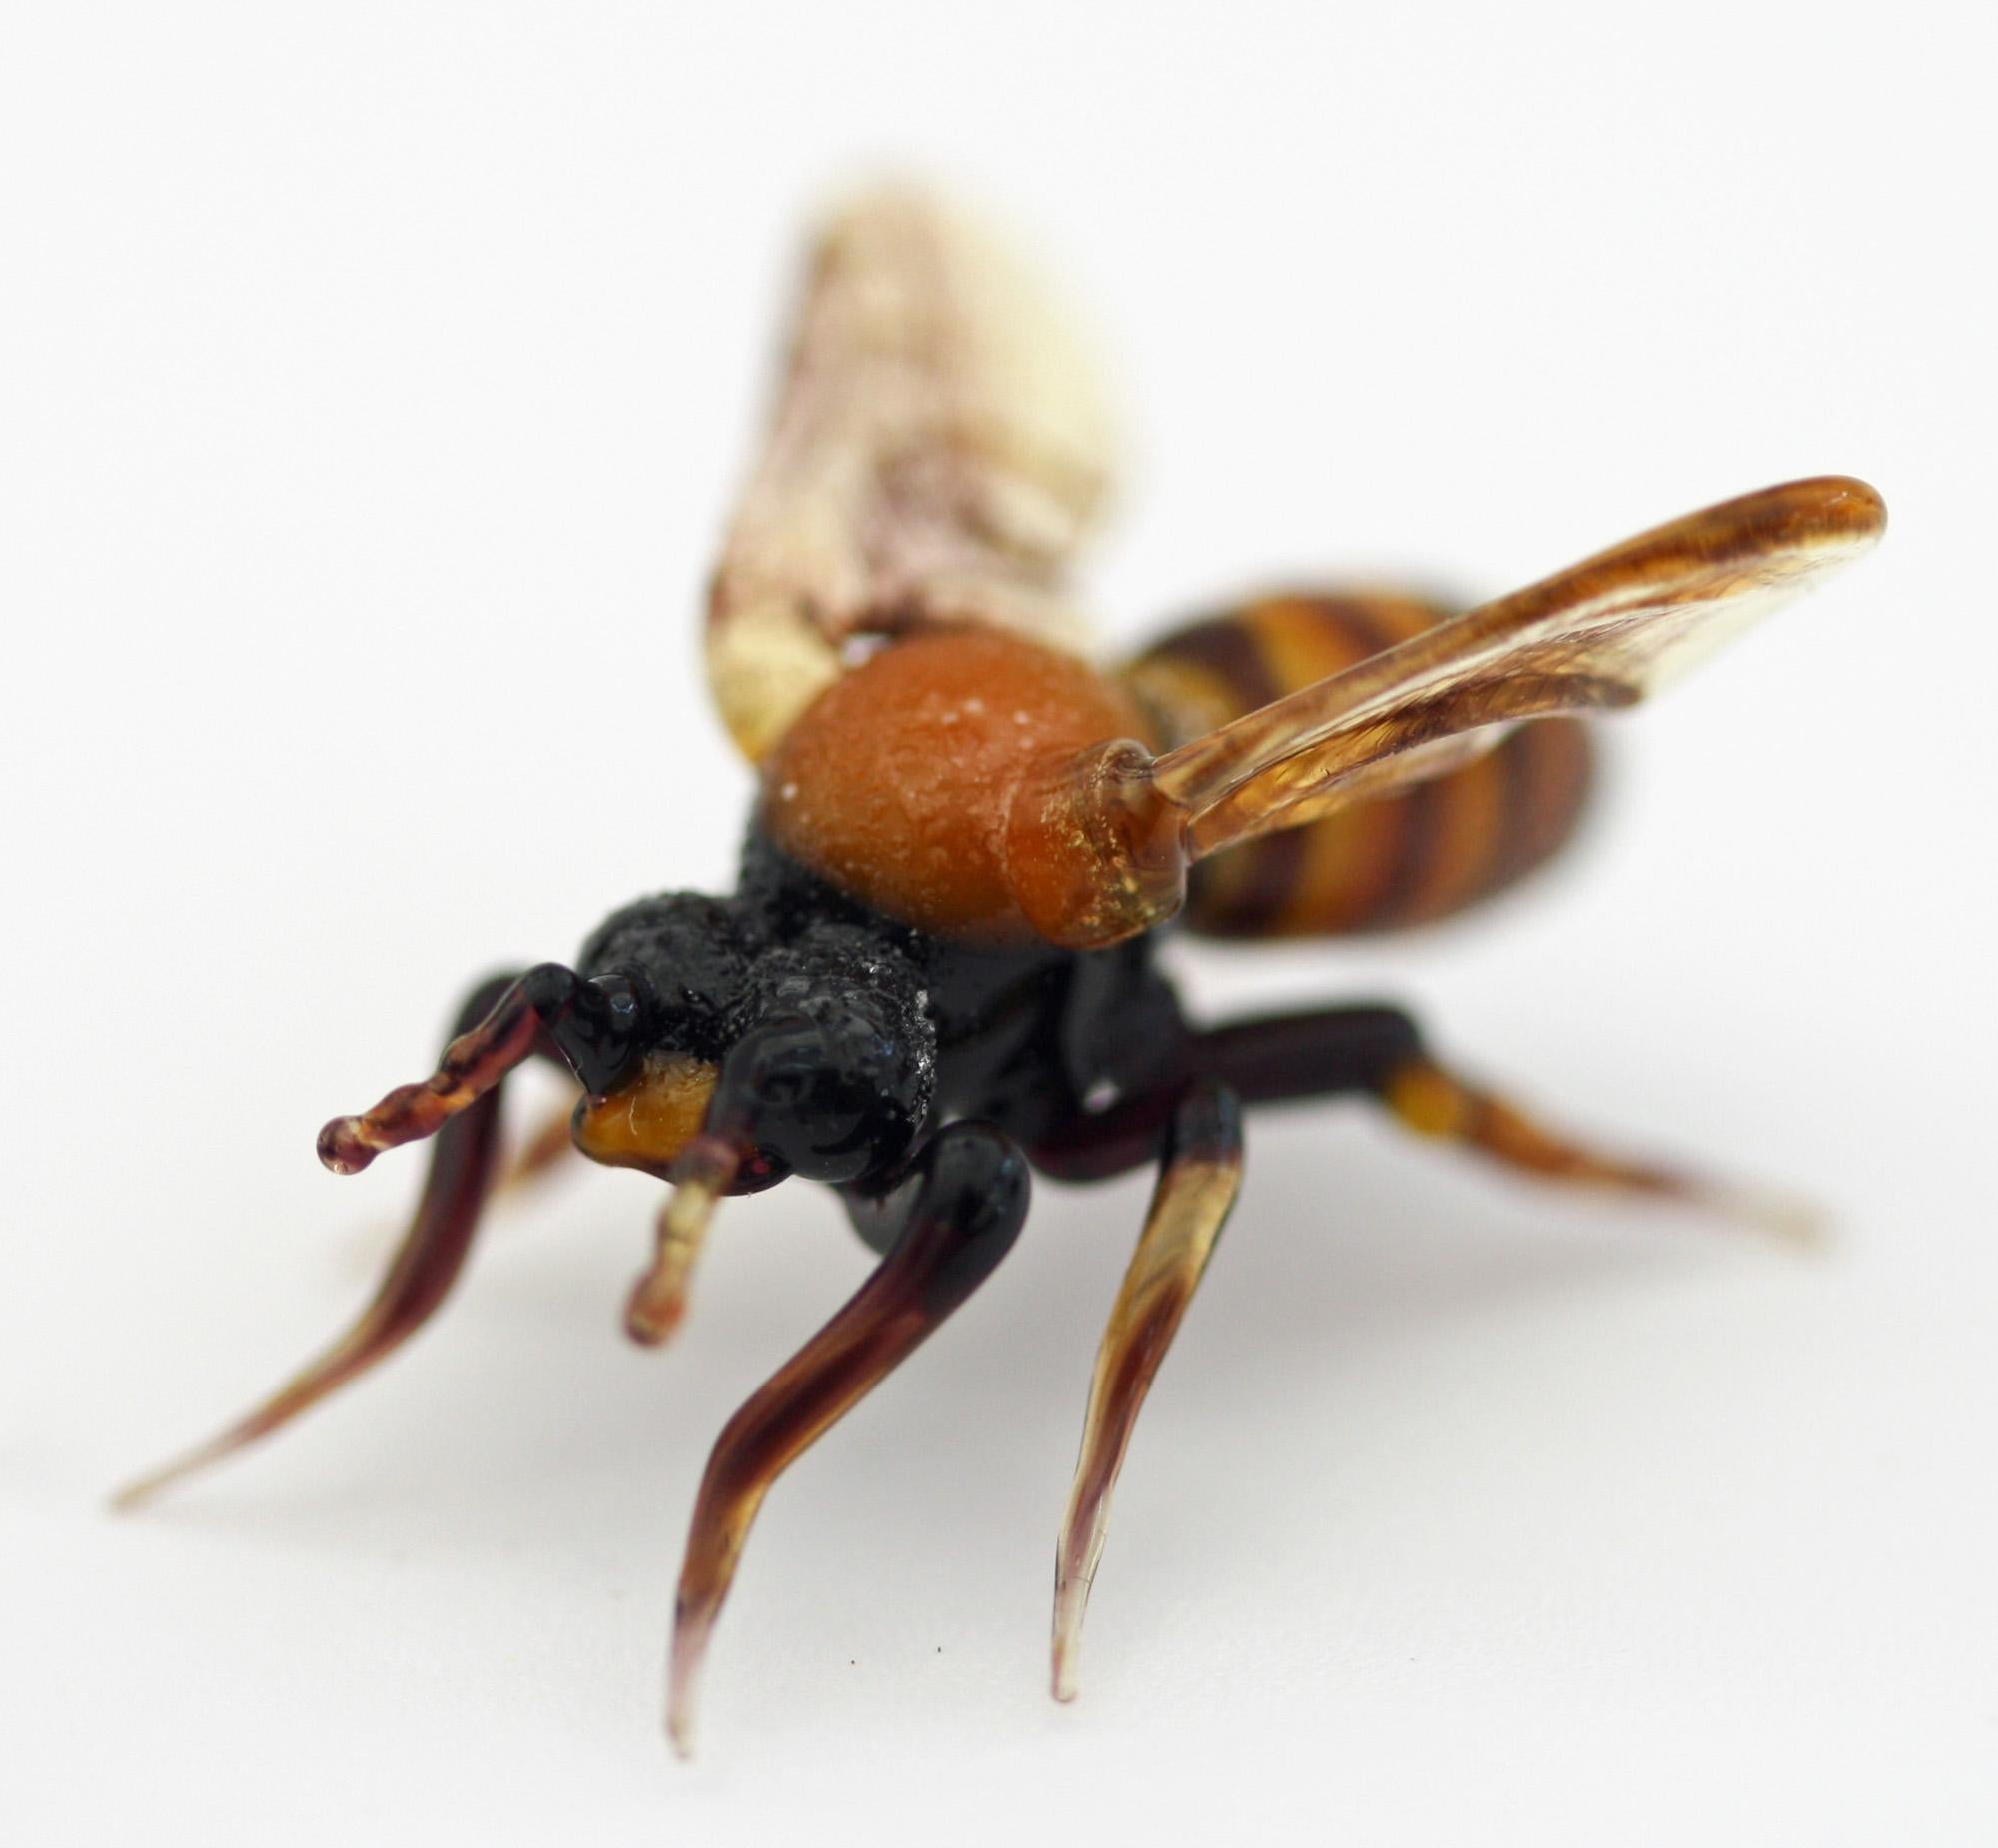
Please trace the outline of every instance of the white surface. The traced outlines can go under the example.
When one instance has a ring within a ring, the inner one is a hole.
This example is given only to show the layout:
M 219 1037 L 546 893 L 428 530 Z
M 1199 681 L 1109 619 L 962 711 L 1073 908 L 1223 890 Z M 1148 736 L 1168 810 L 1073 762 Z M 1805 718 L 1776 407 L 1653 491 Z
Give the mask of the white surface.
M 6 210 L 4 517 L 8 1201 L 0 1225 L 0 1830 L 10 1842 L 409 1843 L 1238 1840 L 1970 1843 L 1998 1825 L 1992 1031 L 1992 329 L 1988 8 L 1626 8 L 44 7 L 14 19 L 0 79 Z M 986 1295 L 773 1494 L 714 1648 L 699 1761 L 675 1765 L 656 1724 L 670 1588 L 699 1465 L 721 1420 L 864 1272 L 830 1202 L 797 1186 L 728 1210 L 678 1347 L 643 1357 L 615 1333 L 652 1190 L 607 1174 L 511 1211 L 434 1334 L 278 1444 L 134 1522 L 101 1513 L 111 1483 L 242 1407 L 328 1334 L 366 1288 L 360 1253 L 412 1195 L 416 1157 L 337 1184 L 312 1159 L 318 1122 L 420 1072 L 463 980 L 508 959 L 565 954 L 613 902 L 663 883 L 725 884 L 747 792 L 691 677 L 692 610 L 758 402 L 799 218 L 837 177 L 883 162 L 956 177 L 1028 230 L 1092 315 L 1131 412 L 1128 503 L 1091 583 L 1117 636 L 1274 573 L 1391 569 L 1497 591 L 1711 498 L 1826 468 L 1875 480 L 1897 522 L 1879 555 L 1620 732 L 1609 816 L 1565 873 L 1493 915 L 1409 944 L 1184 958 L 1200 1005 L 1394 991 L 1466 1062 L 1603 1134 L 1809 1187 L 1837 1208 L 1844 1242 L 1814 1265 L 1678 1219 L 1529 1191 L 1334 1107 L 1256 1123 L 1246 1199 L 1143 1423 L 1119 1499 L 1072 1711 L 1044 1695 L 1049 1562 L 1093 1346 L 1144 1192 L 1044 1193 L 1029 1237 Z

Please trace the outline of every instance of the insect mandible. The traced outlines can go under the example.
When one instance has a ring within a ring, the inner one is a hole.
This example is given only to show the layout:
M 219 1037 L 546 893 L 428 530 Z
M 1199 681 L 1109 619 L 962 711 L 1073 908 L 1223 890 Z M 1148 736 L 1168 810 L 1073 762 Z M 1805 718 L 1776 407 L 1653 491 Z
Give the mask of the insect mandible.
M 532 1055 L 562 1065 L 578 1087 L 569 1135 L 583 1155 L 672 1183 L 625 1325 L 644 1344 L 671 1334 L 716 1202 L 797 1176 L 832 1186 L 879 1264 L 855 1295 L 727 1423 L 701 1481 L 678 1590 L 668 1689 L 669 1734 L 688 1750 L 698 1669 L 758 1507 L 776 1477 L 977 1290 L 1021 1232 L 1032 1171 L 1078 1183 L 1154 1166 L 1157 1185 L 1095 1362 L 1073 1489 L 1058 1531 L 1052 1654 L 1055 1695 L 1073 1695 L 1080 1628 L 1113 1487 L 1141 1406 L 1237 1195 L 1243 1106 L 1356 1093 L 1413 1127 L 1534 1175 L 1756 1213 L 1749 1194 L 1580 1146 L 1454 1074 L 1401 1010 L 1361 1004 L 1204 1026 L 1186 1017 L 1156 953 L 1169 925 L 1236 938 L 1385 930 L 1454 913 L 1511 883 L 1557 850 L 1581 812 L 1591 765 L 1583 715 L 1630 706 L 1729 635 L 1873 545 L 1885 525 L 1880 497 L 1854 479 L 1812 478 L 1741 497 L 1648 532 L 1511 595 L 1460 612 L 1378 589 L 1266 596 L 1181 628 L 1116 670 L 1093 665 L 1062 579 L 1105 489 L 1105 440 L 1086 368 L 1010 258 L 965 222 L 912 192 L 877 191 L 830 219 L 814 251 L 775 413 L 714 574 L 704 642 L 712 695 L 761 784 L 736 894 L 650 896 L 612 915 L 569 965 L 547 963 L 476 988 L 433 1075 L 323 1129 L 321 1159 L 344 1175 L 403 1143 L 436 1138 L 422 1201 L 387 1278 L 352 1330 L 273 1397 L 210 1443 L 125 1491 L 124 1506 L 274 1431 L 374 1366 L 425 1323 L 455 1284 L 498 1172 L 504 1077 Z

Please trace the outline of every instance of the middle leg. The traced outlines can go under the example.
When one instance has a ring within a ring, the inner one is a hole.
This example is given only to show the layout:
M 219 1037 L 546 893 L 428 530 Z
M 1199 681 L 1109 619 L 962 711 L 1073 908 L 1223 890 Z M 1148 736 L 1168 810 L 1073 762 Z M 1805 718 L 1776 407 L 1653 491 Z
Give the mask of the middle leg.
M 1156 1187 L 1139 1241 L 1119 1290 L 1098 1353 L 1085 1415 L 1085 1426 L 1069 1502 L 1058 1537 L 1051 1673 L 1053 1695 L 1066 1702 L 1076 1694 L 1076 1659 L 1085 1609 L 1105 1540 L 1111 1496 L 1146 1396 L 1202 1276 L 1238 1193 L 1242 1164 L 1240 1105 L 1233 1092 L 1209 1079 L 1189 1086 L 1171 1117 Z
M 1076 1694 L 1075 1660 L 1086 1602 L 1104 1541 L 1110 1497 L 1140 1409 L 1233 1204 L 1241 1169 L 1240 1105 L 1354 1094 L 1371 1096 L 1417 1133 L 1454 1140 L 1535 1178 L 1600 1186 L 1682 1201 L 1782 1227 L 1742 1193 L 1658 1166 L 1603 1155 L 1546 1130 L 1513 1106 L 1457 1078 L 1429 1056 L 1413 1020 L 1389 1006 L 1356 1006 L 1245 1021 L 1183 1036 L 1154 1080 L 1100 1111 L 1082 1114 L 1030 1147 L 1034 1164 L 1057 1178 L 1080 1181 L 1108 1178 L 1158 1158 L 1162 1167 L 1147 1221 L 1102 1339 L 1090 1392 L 1082 1450 L 1058 1542 L 1052 1690 L 1063 1701 Z

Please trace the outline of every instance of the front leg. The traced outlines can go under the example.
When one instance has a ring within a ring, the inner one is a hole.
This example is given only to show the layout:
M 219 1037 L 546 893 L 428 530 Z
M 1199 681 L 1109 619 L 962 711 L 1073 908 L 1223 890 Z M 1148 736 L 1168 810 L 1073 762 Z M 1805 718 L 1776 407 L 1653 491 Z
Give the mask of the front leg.
M 552 962 L 514 976 L 497 976 L 479 985 L 465 1002 L 432 1077 L 396 1089 L 363 1115 L 335 1119 L 320 1133 L 320 1158 L 337 1173 L 357 1173 L 384 1150 L 435 1136 L 431 1166 L 418 1211 L 377 1294 L 344 1336 L 262 1404 L 214 1439 L 121 1490 L 113 1505 L 133 1510 L 168 1486 L 270 1435 L 378 1364 L 425 1324 L 444 1301 L 461 1273 L 493 1184 L 498 1160 L 501 1086 L 509 1072 L 536 1053 L 560 1059 L 586 1089 L 604 1089 L 622 1068 L 642 1027 L 646 996 L 623 972 L 589 981 Z
M 491 1187 L 498 1156 L 501 1073 L 489 1078 L 477 1095 L 451 1111 L 435 1142 L 420 1206 L 376 1295 L 346 1334 L 263 1403 L 215 1438 L 122 1489 L 113 1502 L 120 1510 L 132 1510 L 165 1488 L 270 1435 L 381 1361 L 426 1323 L 445 1299 L 461 1273 Z M 477 987 L 459 1012 L 451 1047 L 464 1047 L 518 989 L 518 982 L 499 976 Z
M 899 1231 L 885 1258 L 850 1301 L 742 1406 L 724 1429 L 710 1457 L 697 1498 L 679 1584 L 671 1658 L 667 1724 L 674 1746 L 684 1756 L 691 1750 L 696 1682 L 707 1644 L 762 1500 L 783 1470 L 907 1357 L 976 1290 L 1010 1249 L 1025 1219 L 1030 1173 L 1018 1147 L 989 1124 L 954 1123 L 933 1136 L 912 1161 Z

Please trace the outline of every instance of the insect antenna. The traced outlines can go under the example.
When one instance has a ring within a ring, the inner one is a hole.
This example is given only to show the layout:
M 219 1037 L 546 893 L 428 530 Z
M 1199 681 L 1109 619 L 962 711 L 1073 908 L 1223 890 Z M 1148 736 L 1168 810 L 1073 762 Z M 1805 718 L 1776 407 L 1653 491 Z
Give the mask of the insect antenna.
M 428 1137 L 499 1084 L 504 1075 L 545 1045 L 567 1062 L 587 1092 L 606 1091 L 638 1036 L 645 1008 L 644 998 L 627 976 L 588 982 L 560 964 L 543 963 L 507 986 L 481 1021 L 449 1042 L 431 1078 L 394 1089 L 366 1113 L 333 1119 L 321 1131 L 317 1145 L 321 1161 L 334 1172 L 349 1175 L 363 1171 L 380 1152 Z

